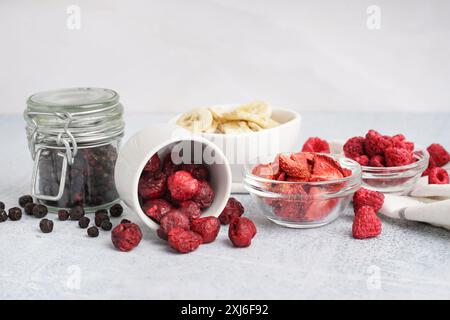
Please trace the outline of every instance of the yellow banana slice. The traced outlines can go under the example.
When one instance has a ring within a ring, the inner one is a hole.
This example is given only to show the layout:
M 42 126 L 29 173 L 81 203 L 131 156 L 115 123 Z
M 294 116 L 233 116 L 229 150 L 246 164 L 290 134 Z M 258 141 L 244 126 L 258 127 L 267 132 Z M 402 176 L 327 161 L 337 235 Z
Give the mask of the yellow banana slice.
M 267 104 L 266 103 L 261 101 L 256 101 L 258 102 L 254 102 L 242 105 L 236 108 L 235 111 L 239 112 L 243 112 L 257 115 L 262 117 L 268 119 L 271 117 L 272 113 L 271 107 Z
M 244 121 L 228 121 L 230 122 L 223 123 L 219 125 L 221 129 L 222 132 L 226 134 L 237 134 L 249 132 L 254 132 L 246 125 L 248 124 Z
M 176 124 L 188 129 L 193 132 L 199 133 L 200 132 L 204 132 L 208 130 L 212 127 L 213 123 L 213 116 L 209 110 L 205 108 L 199 108 L 193 110 L 190 112 L 184 114 L 177 120 Z

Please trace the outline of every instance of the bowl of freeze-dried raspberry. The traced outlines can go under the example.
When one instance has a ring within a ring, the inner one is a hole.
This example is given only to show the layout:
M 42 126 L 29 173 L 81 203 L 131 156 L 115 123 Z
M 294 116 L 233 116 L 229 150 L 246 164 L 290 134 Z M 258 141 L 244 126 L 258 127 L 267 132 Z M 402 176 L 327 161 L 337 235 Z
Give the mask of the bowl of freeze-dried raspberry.
M 230 166 L 227 159 L 220 149 L 212 142 L 197 135 L 193 135 L 186 130 L 172 125 L 156 125 L 140 131 L 130 138 L 120 150 L 116 165 L 115 174 L 116 186 L 122 200 L 135 211 L 146 225 L 155 230 L 159 229 L 160 224 L 175 223 L 180 226 L 202 216 L 218 216 L 225 207 L 231 191 L 232 178 Z M 170 219 L 163 218 L 168 215 Z
M 359 136 L 348 139 L 343 146 L 343 152 L 345 156 L 358 162 L 362 167 L 362 181 L 365 188 L 385 193 L 401 194 L 406 192 L 413 187 L 428 166 L 429 158 L 429 153 L 424 149 L 407 140 L 403 134 L 399 134 L 392 136 L 384 135 L 374 130 L 369 130 L 365 136 Z
M 300 152 L 296 153 L 281 153 L 274 159 L 270 157 L 259 158 L 246 166 L 245 171 L 244 185 L 258 205 L 266 218 L 279 225 L 294 228 L 309 228 L 322 226 L 334 221 L 348 205 L 354 192 L 361 186 L 361 166 L 355 161 L 340 155 L 309 152 Z

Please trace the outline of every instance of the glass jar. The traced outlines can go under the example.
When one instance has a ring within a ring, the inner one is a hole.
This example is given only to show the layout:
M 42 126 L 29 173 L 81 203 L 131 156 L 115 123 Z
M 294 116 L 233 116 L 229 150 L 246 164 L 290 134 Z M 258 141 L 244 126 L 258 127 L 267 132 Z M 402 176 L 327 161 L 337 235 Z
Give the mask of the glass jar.
M 119 100 L 119 95 L 113 90 L 98 88 L 71 88 L 37 93 L 29 97 L 24 115 L 27 124 L 26 129 L 29 147 L 34 163 L 31 194 L 38 202 L 47 206 L 52 213 L 60 209 L 67 209 L 77 205 L 82 205 L 88 213 L 110 206 L 119 200 L 114 181 L 114 171 L 118 148 L 124 132 L 123 107 Z

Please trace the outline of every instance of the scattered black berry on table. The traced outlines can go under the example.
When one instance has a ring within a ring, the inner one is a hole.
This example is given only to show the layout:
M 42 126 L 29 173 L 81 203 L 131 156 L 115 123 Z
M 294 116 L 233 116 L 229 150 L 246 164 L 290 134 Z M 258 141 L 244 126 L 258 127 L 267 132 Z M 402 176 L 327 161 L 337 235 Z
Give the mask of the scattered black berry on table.
M 8 214 L 3 210 L 5 209 L 0 209 L 0 222 L 3 222 L 7 220 L 8 218 Z
M 131 223 L 131 221 L 127 219 L 122 219 L 120 223 L 123 224 L 127 223 Z
M 121 204 L 114 204 L 110 209 L 110 213 L 112 217 L 120 217 L 123 212 L 123 208 Z
M 22 216 L 22 211 L 21 209 L 17 207 L 14 207 L 8 210 L 8 216 L 10 220 L 15 221 L 20 220 Z
M 32 209 L 32 213 L 34 217 L 38 218 L 42 218 L 46 216 L 48 212 L 48 208 L 44 205 L 39 204 L 33 207 L 35 208 Z
M 33 208 L 38 204 L 31 202 L 27 203 L 24 207 L 24 212 L 28 215 L 32 215 L 33 213 Z
M 0 201 L 0 210 L 4 210 L 5 208 L 5 204 L 4 203 Z
M 93 237 L 97 237 L 99 235 L 99 231 L 97 227 L 93 226 L 89 228 L 88 227 L 87 232 L 88 236 Z
M 88 217 L 85 216 L 81 217 L 78 221 L 79 227 L 84 229 L 88 227 L 90 222 L 90 219 Z
M 108 215 L 108 211 L 105 209 L 100 209 L 95 212 L 95 216 L 100 215 L 106 215 L 106 216 Z
M 39 224 L 40 230 L 44 233 L 49 233 L 53 231 L 53 221 L 52 221 L 48 219 L 42 219 Z
M 85 215 L 85 212 L 83 207 L 81 206 L 76 206 L 70 209 L 70 219 L 73 220 L 78 220 Z
M 108 231 L 112 229 L 112 223 L 108 220 L 104 220 L 101 224 L 101 228 L 106 231 Z
M 100 213 L 95 216 L 95 224 L 97 227 L 101 227 L 101 225 L 103 221 L 109 221 L 109 217 L 108 215 L 103 213 Z
M 63 209 L 62 209 L 58 211 L 58 216 L 59 220 L 64 221 L 68 220 L 70 215 L 68 211 Z
M 24 208 L 27 203 L 32 203 L 33 201 L 33 197 L 32 199 L 31 195 L 23 195 L 25 196 L 21 196 L 18 200 L 19 205 Z

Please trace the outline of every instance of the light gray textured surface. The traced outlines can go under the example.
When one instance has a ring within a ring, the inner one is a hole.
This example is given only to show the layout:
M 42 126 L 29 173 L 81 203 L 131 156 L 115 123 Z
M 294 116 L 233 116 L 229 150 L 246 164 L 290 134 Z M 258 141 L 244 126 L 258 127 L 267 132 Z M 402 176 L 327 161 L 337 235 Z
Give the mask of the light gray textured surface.
M 184 255 L 175 254 L 151 232 L 142 225 L 145 237 L 139 247 L 128 253 L 117 252 L 112 246 L 109 232 L 102 232 L 97 239 L 87 238 L 86 231 L 78 228 L 77 223 L 55 221 L 54 233 L 42 234 L 38 227 L 39 220 L 28 216 L 17 222 L 0 223 L 0 299 L 24 298 L 29 299 L 107 299 L 111 298 L 178 299 L 276 299 L 328 298 L 333 299 L 450 298 L 450 232 L 420 223 L 384 219 L 382 236 L 369 240 L 354 240 L 351 236 L 352 210 L 348 209 L 343 216 L 330 225 L 318 229 L 295 230 L 278 227 L 260 216 L 248 197 L 240 195 L 250 217 L 257 223 L 258 233 L 251 247 L 246 249 L 232 248 L 226 236 L 227 229 L 223 227 L 216 243 L 201 246 L 195 253 Z M 425 145 L 437 141 L 449 147 L 450 139 L 447 128 L 450 122 L 450 114 L 376 114 L 306 113 L 299 148 L 305 137 L 313 135 L 338 139 L 361 133 L 371 127 L 390 134 L 402 132 L 417 143 Z M 18 196 L 28 192 L 32 163 L 27 149 L 22 121 L 19 116 L 0 116 L 0 126 L 3 133 L 0 137 L 1 156 L 0 161 L 0 199 L 10 207 L 16 204 Z M 165 119 L 144 115 L 127 116 L 127 136 L 147 124 Z M 126 209 L 125 217 L 138 221 L 137 216 Z M 77 289 L 77 274 L 81 282 Z

